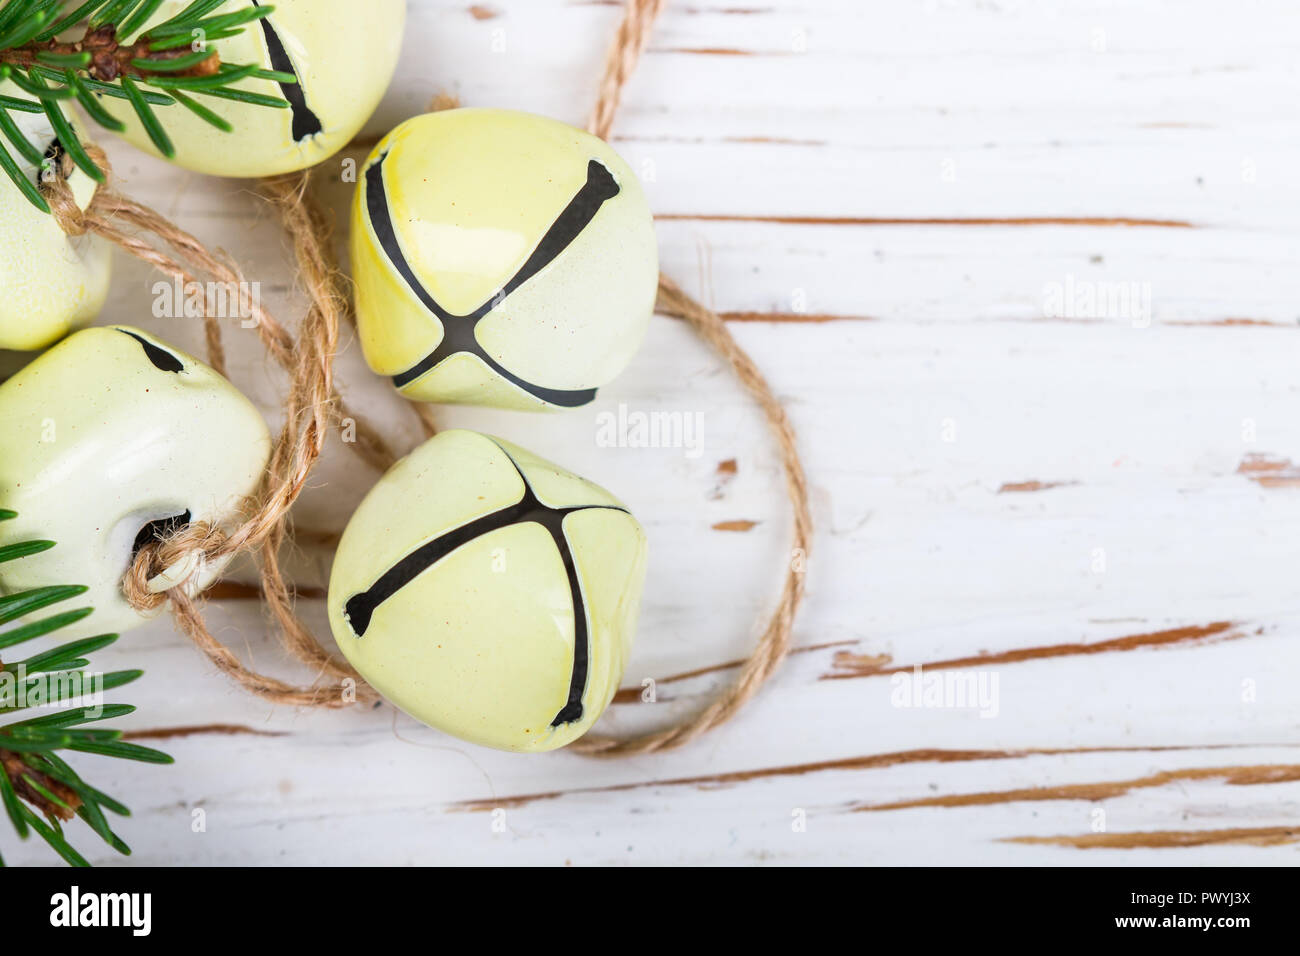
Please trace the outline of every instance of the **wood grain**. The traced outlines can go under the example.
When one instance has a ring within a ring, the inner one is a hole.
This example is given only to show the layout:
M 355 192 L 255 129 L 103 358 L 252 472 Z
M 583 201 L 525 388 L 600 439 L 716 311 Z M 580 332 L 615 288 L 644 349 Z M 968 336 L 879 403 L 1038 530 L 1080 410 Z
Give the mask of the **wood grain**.
M 122 829 L 138 864 L 783 864 L 1299 864 L 1296 717 L 1300 638 L 1295 579 L 1300 447 L 1295 362 L 1300 142 L 1294 134 L 1296 8 L 1283 0 L 1259 0 L 1246 15 L 1210 0 L 1011 4 L 794 0 L 771 5 L 670 5 L 626 96 L 613 141 L 641 177 L 655 213 L 664 271 L 721 311 L 786 403 L 806 457 L 817 528 L 796 649 L 767 690 L 731 724 L 677 753 L 620 762 L 497 754 L 454 741 L 389 708 L 326 714 L 277 711 L 234 690 L 161 620 L 125 636 L 97 662 L 106 668 L 145 667 L 124 725 L 161 740 L 175 767 L 96 768 L 96 781 L 135 810 Z M 747 654 L 789 545 L 778 468 L 754 409 L 716 360 L 678 321 L 658 318 L 633 366 L 588 408 L 543 418 L 481 409 L 439 409 L 439 422 L 510 437 L 612 489 L 644 522 L 652 552 L 637 644 L 602 730 L 630 733 L 699 707 Z M 439 94 L 583 121 L 619 5 L 607 2 L 413 0 L 398 77 L 365 134 L 371 142 Z M 187 175 L 104 137 L 122 187 L 233 255 L 262 281 L 263 300 L 289 318 L 300 306 L 282 238 L 245 183 Z M 308 535 L 285 554 L 305 617 L 324 634 L 330 540 L 376 477 L 334 440 L 294 516 Z M 254 569 L 240 565 L 209 605 L 212 625 L 248 661 L 302 680 L 246 591 Z M 600 448 L 597 415 L 633 409 L 701 415 L 700 448 Z M 153 318 L 150 273 L 120 258 L 104 322 L 135 322 L 192 351 L 202 348 L 198 324 Z M 337 362 L 344 395 L 409 446 L 419 427 L 346 339 Z M 273 418 L 280 381 L 244 329 L 227 330 L 232 378 Z M 996 686 L 995 709 L 902 693 L 919 675 Z M 322 168 L 323 194 L 345 224 L 360 147 Z M 5 844 L 9 862 L 46 861 L 38 846 Z M 207 832 L 192 832 L 194 808 L 205 808 Z

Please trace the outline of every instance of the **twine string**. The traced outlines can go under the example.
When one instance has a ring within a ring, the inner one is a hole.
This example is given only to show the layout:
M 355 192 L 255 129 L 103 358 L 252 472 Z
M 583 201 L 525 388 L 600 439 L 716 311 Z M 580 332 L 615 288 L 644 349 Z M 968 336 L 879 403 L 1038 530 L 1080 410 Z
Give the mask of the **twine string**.
M 666 0 L 628 0 L 614 38 L 607 53 L 596 102 L 589 116 L 587 127 L 592 134 L 607 140 L 626 84 L 632 74 L 649 39 L 655 22 Z
M 140 548 L 123 581 L 123 592 L 133 608 L 152 611 L 168 600 L 179 628 L 222 671 L 251 692 L 279 703 L 338 707 L 378 697 L 350 667 L 327 654 L 294 613 L 289 587 L 280 571 L 277 555 L 293 505 L 323 449 L 330 428 L 341 409 L 357 423 L 357 451 L 383 470 L 396 458 L 367 420 L 347 410 L 334 386 L 332 364 L 337 345 L 340 318 L 348 309 L 338 267 L 333 263 L 328 220 L 309 198 L 307 172 L 263 181 L 261 187 L 294 239 L 295 257 L 310 303 L 296 339 L 258 302 L 251 303 L 251 318 L 266 350 L 288 373 L 283 426 L 273 445 L 267 471 L 237 525 L 229 531 L 197 521 Z M 71 235 L 91 233 L 104 238 L 187 286 L 205 275 L 238 289 L 246 288 L 240 270 L 161 215 L 103 185 L 84 211 L 77 206 L 64 177 L 55 177 L 41 185 L 61 226 Z M 296 656 L 315 666 L 320 676 L 312 686 L 296 687 L 250 669 L 211 634 L 193 595 L 193 579 L 206 564 L 224 561 L 241 552 L 258 550 L 262 553 L 262 590 L 283 642 Z M 210 361 L 219 372 L 225 372 L 224 353 L 215 317 L 205 308 L 204 320 Z M 164 591 L 151 586 L 164 571 L 181 566 L 191 570 Z M 109 177 L 112 169 L 100 148 L 89 146 L 90 156 Z M 341 679 L 356 689 L 355 695 L 339 692 Z
M 387 468 L 397 457 L 373 426 L 345 406 L 334 385 L 332 365 L 342 320 L 351 316 L 342 274 L 334 255 L 329 221 L 310 195 L 310 171 L 263 180 L 259 185 L 292 240 L 301 285 L 310 303 L 295 338 L 256 302 L 253 318 L 266 350 L 289 375 L 282 429 L 274 443 L 266 475 L 235 527 L 228 531 L 198 521 L 140 549 L 122 584 L 131 606 L 148 611 L 169 602 L 178 627 L 220 671 L 254 694 L 281 704 L 338 707 L 380 699 L 354 669 L 328 652 L 293 610 L 293 592 L 280 567 L 278 552 L 289 531 L 289 511 L 323 450 L 328 430 L 341 417 L 351 417 L 357 428 L 356 452 L 378 468 Z M 758 404 L 777 443 L 793 513 L 793 548 L 777 605 L 737 679 L 701 711 L 666 729 L 628 738 L 588 734 L 568 747 L 592 756 L 628 756 L 679 747 L 731 718 L 763 686 L 789 650 L 795 613 L 804 593 L 804 566 L 812 534 L 805 477 L 789 418 L 760 371 L 731 335 L 722 319 L 660 274 L 657 311 L 685 320 L 729 365 Z M 186 285 L 204 274 L 243 288 L 239 267 L 157 213 L 103 186 L 83 213 L 60 176 L 43 186 L 60 226 L 71 236 L 94 232 Z M 191 582 L 207 563 L 222 560 L 244 551 L 261 552 L 261 589 L 284 647 L 317 675 L 311 686 L 294 686 L 248 667 L 209 631 Z M 609 52 L 587 128 L 607 139 L 625 86 L 645 46 L 665 0 L 629 0 Z M 210 363 L 224 374 L 224 348 L 218 321 L 205 308 L 205 335 Z M 426 436 L 436 431 L 429 407 L 414 404 Z M 110 170 L 101 150 L 91 155 L 106 173 Z
M 638 755 L 680 747 L 732 718 L 762 687 L 790 650 L 795 614 L 804 594 L 806 562 L 813 531 L 805 476 L 793 428 L 783 406 L 751 358 L 734 339 L 721 316 L 685 293 L 672 279 L 660 273 L 656 311 L 685 320 L 703 340 L 722 356 L 762 410 L 778 449 L 784 473 L 786 489 L 793 512 L 792 546 L 778 602 L 749 658 L 744 663 L 737 678 L 701 710 L 678 723 L 656 731 L 626 738 L 588 733 L 569 745 L 569 749 L 592 756 L 613 757 Z M 623 17 L 607 54 L 597 101 L 588 119 L 588 130 L 603 139 L 608 139 L 623 90 L 649 40 L 655 20 L 663 9 L 664 0 L 627 0 Z

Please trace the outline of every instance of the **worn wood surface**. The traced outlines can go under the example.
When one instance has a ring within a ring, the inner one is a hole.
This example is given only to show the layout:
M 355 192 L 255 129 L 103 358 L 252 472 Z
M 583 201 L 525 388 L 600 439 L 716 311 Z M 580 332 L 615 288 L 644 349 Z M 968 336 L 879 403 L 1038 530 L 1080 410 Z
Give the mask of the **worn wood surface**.
M 1293 864 L 1300 861 L 1300 613 L 1294 564 L 1300 515 L 1300 399 L 1295 360 L 1300 303 L 1298 9 L 1283 0 L 1225 5 L 1207 0 L 1108 2 L 761 0 L 753 4 L 671 3 L 616 122 L 615 144 L 646 179 L 667 272 L 722 311 L 790 408 L 811 478 L 817 533 L 795 652 L 763 694 L 731 724 L 680 752 L 618 762 L 504 755 L 459 743 L 394 712 L 277 711 L 229 686 L 164 620 L 128 635 L 101 663 L 147 667 L 130 725 L 177 756 L 175 768 L 94 766 L 95 778 L 136 810 L 124 831 L 139 863 L 702 863 Z M 655 725 L 693 709 L 730 678 L 754 639 L 790 546 L 779 472 L 760 420 L 727 371 L 680 323 L 659 317 L 636 364 L 590 408 L 551 417 L 441 409 L 438 420 L 514 438 L 620 493 L 647 526 L 653 551 L 637 649 L 604 731 Z M 613 2 L 412 2 L 403 63 L 371 131 L 380 133 L 446 91 L 468 104 L 518 107 L 581 123 L 619 10 Z M 177 172 L 108 142 L 123 188 L 232 252 L 287 316 L 296 308 L 282 236 L 246 185 Z M 337 445 L 299 508 L 301 608 L 323 633 L 327 546 L 375 475 Z M 235 571 L 210 610 L 219 635 L 260 667 L 297 676 Z M 700 416 L 694 448 L 602 448 L 598 415 L 625 410 Z M 198 350 L 194 323 L 151 318 L 151 274 L 121 259 L 105 321 L 138 323 Z M 345 391 L 409 443 L 416 425 L 349 345 L 339 362 Z M 986 691 L 984 707 L 902 706 L 916 665 Z M 235 379 L 274 416 L 279 379 L 261 363 L 251 332 L 230 329 Z M 333 161 L 326 193 L 341 213 L 351 192 Z M 44 849 L 4 847 L 9 860 L 47 859 Z M 656 680 L 657 703 L 640 702 L 644 679 Z

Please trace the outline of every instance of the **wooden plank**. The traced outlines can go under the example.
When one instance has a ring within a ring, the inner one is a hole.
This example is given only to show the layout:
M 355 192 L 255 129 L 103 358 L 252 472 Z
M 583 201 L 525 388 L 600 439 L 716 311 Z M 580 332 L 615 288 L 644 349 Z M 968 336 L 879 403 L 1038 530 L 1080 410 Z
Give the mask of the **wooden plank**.
M 758 4 L 672 4 L 627 92 L 614 141 L 647 181 L 666 271 L 721 310 L 788 405 L 808 465 L 817 532 L 795 652 L 768 689 L 732 723 L 680 752 L 609 762 L 561 754 L 529 759 L 477 749 L 427 729 L 389 708 L 328 714 L 277 710 L 231 687 L 161 620 L 126 636 L 100 663 L 148 668 L 127 724 L 177 755 L 176 768 L 95 766 L 96 779 L 137 811 L 124 833 L 142 863 L 840 863 L 1296 864 L 1300 780 L 1294 730 L 1300 645 L 1291 529 L 1300 526 L 1300 435 L 1292 344 L 1299 294 L 1293 41 L 1300 14 L 1281 0 L 1262 0 L 1244 17 L 1209 0 L 998 4 L 967 0 L 870 6 L 846 0 L 775 0 Z M 779 468 L 757 413 L 729 374 L 680 322 L 658 318 L 635 365 L 589 408 L 543 418 L 477 409 L 439 409 L 439 422 L 512 436 L 620 493 L 646 525 L 653 549 L 639 639 L 619 697 L 601 729 L 629 732 L 689 713 L 730 678 L 751 646 L 790 547 Z M 414 2 L 398 78 L 367 132 L 376 136 L 446 91 L 470 104 L 518 107 L 581 122 L 619 9 L 613 2 Z M 123 188 L 234 254 L 286 317 L 298 309 L 282 237 L 244 184 L 187 175 L 106 142 Z M 289 558 L 307 619 L 323 635 L 329 542 L 376 476 L 335 442 L 297 511 L 301 543 Z M 209 608 L 215 632 L 260 668 L 305 680 L 268 633 L 244 563 Z M 598 416 L 631 412 L 692 416 L 699 441 L 670 448 L 601 447 Z M 104 321 L 138 323 L 197 350 L 201 329 L 150 315 L 154 275 L 122 260 Z M 401 443 L 417 437 L 416 421 L 367 370 L 350 335 L 338 363 L 345 393 Z M 229 329 L 232 376 L 274 420 L 281 377 L 265 367 L 252 333 Z M 325 193 L 342 223 L 352 191 L 342 161 L 364 156 L 355 148 L 327 167 Z M 4 847 L 10 861 L 46 859 L 39 847 Z

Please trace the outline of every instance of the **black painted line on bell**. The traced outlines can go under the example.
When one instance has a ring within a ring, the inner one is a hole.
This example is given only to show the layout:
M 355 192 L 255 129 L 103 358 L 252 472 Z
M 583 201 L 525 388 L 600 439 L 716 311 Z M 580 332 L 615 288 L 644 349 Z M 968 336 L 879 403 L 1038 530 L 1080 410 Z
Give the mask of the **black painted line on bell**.
M 115 326 L 115 330 L 123 333 L 139 342 L 150 362 L 158 369 L 166 372 L 179 373 L 184 370 L 184 365 L 175 355 L 134 333 Z
M 291 136 L 295 143 L 322 132 L 323 125 L 318 117 L 307 104 L 301 76 L 294 66 L 282 41 L 267 17 L 262 17 L 260 22 L 266 41 L 271 68 L 277 72 L 291 73 L 298 79 L 297 83 L 277 83 L 282 95 L 289 104 L 291 113 Z M 253 0 L 254 8 L 261 5 Z
M 548 266 L 573 242 L 590 223 L 606 201 L 618 195 L 621 189 L 610 171 L 599 161 L 592 159 L 588 164 L 586 181 L 549 228 L 530 256 L 499 293 L 477 310 L 471 317 L 479 320 L 509 295 Z
M 609 170 L 597 160 L 589 160 L 587 180 L 562 211 L 525 262 L 508 282 L 475 310 L 467 315 L 454 315 L 440 305 L 417 278 L 403 254 L 394 229 L 388 203 L 382 168 L 388 154 L 384 152 L 366 171 L 366 210 L 377 242 L 404 281 L 421 302 L 443 325 L 443 338 L 436 349 L 411 368 L 392 377 L 395 386 L 400 389 L 437 367 L 441 362 L 455 354 L 465 353 L 473 355 L 504 379 L 532 396 L 559 407 L 578 407 L 593 401 L 598 389 L 556 389 L 533 384 L 510 372 L 488 354 L 475 337 L 477 324 L 508 296 L 549 265 L 580 235 L 606 201 L 619 194 L 620 188 Z
M 575 512 L 589 510 L 614 510 L 629 514 L 626 508 L 614 505 L 590 505 L 555 508 L 547 505 L 537 496 L 522 469 L 506 450 L 497 445 L 514 467 L 525 488 L 519 501 L 473 520 L 422 545 L 398 561 L 366 590 L 350 597 L 344 604 L 343 615 L 359 639 L 364 637 L 376 608 L 425 571 L 463 545 L 493 531 L 525 523 L 537 523 L 549 533 L 558 550 L 566 573 L 574 615 L 574 659 L 567 701 L 551 723 L 553 727 L 580 719 L 583 713 L 582 697 L 585 693 L 590 664 L 590 627 L 575 560 L 563 529 L 564 518 Z
M 436 367 L 444 360 L 458 354 L 470 354 L 499 376 L 534 397 L 560 407 L 578 407 L 590 403 L 596 397 L 597 389 L 573 390 L 554 389 L 530 383 L 506 369 L 477 344 L 473 328 L 466 323 L 444 324 L 444 336 L 439 345 L 421 364 L 425 369 L 412 377 L 412 381 Z M 410 382 L 399 382 L 394 376 L 394 383 L 399 389 Z

